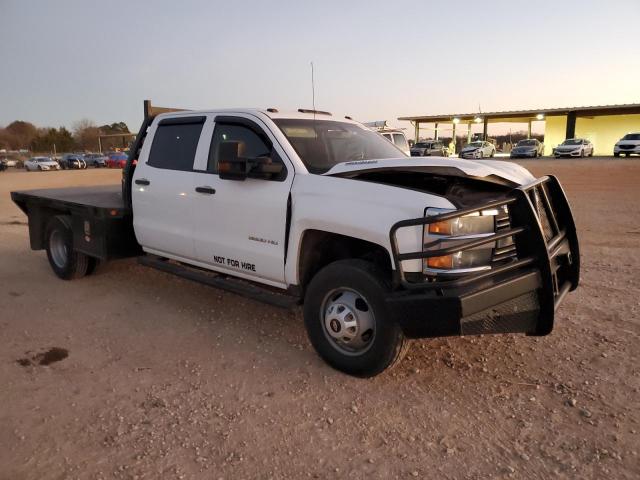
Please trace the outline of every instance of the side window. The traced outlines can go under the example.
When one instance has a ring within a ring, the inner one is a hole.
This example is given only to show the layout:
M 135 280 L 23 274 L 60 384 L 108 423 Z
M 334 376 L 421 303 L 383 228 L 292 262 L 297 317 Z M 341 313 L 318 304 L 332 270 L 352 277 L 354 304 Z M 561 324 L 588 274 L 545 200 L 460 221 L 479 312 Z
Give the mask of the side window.
M 149 156 L 148 165 L 158 168 L 183 171 L 192 171 L 197 147 L 204 122 L 204 117 L 181 117 L 174 119 L 169 119 L 161 121 L 156 130 Z
M 394 143 L 395 145 L 402 149 L 407 149 L 408 145 L 406 140 L 404 136 L 400 134 L 395 134 L 393 135 Z
M 220 146 L 223 142 L 232 141 L 239 142 L 239 149 L 238 153 L 239 157 L 251 158 L 262 157 L 270 157 L 273 162 L 283 164 L 278 154 L 273 149 L 269 140 L 260 135 L 251 128 L 244 125 L 230 123 L 220 122 L 215 125 L 210 148 L 207 166 L 207 172 L 212 173 L 218 173 L 218 166 Z M 286 177 L 286 167 L 281 174 L 272 180 L 284 180 Z

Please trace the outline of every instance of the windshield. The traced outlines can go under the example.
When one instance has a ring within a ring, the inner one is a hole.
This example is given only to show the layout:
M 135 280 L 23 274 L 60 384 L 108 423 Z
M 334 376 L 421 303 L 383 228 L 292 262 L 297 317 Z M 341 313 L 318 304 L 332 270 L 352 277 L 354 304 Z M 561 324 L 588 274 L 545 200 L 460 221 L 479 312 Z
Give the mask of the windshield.
M 35 158 L 35 162 L 42 163 L 46 162 L 50 162 L 51 160 L 50 158 L 44 157 L 38 157 L 40 158 Z
M 517 143 L 517 146 L 536 146 L 536 141 L 534 140 L 522 140 Z
M 640 133 L 631 133 L 626 135 L 621 139 L 624 140 L 640 140 Z
M 472 142 L 468 144 L 467 147 L 482 147 L 483 143 L 484 142 Z
M 377 159 L 404 158 L 405 154 L 382 136 L 360 125 L 335 121 L 303 119 L 274 119 L 276 124 L 282 131 L 310 172 L 319 174 L 324 173 L 341 162 Z
M 578 145 L 582 144 L 582 140 L 580 139 L 568 139 L 563 142 L 562 145 Z
M 414 145 L 414 147 L 419 148 L 429 148 L 430 146 L 430 144 L 429 143 L 419 142 Z

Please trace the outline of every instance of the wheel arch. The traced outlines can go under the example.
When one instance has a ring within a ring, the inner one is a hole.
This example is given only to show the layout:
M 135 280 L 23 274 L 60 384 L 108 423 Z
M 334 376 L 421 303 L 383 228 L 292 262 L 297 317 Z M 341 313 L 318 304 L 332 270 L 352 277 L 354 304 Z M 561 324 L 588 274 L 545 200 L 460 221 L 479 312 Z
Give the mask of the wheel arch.
M 315 274 L 327 265 L 338 260 L 353 259 L 360 259 L 367 260 L 378 266 L 391 280 L 393 273 L 393 265 L 390 253 L 387 248 L 377 243 L 350 236 L 328 231 L 313 229 L 303 231 L 297 258 L 297 275 L 298 285 L 303 295 L 306 287 Z

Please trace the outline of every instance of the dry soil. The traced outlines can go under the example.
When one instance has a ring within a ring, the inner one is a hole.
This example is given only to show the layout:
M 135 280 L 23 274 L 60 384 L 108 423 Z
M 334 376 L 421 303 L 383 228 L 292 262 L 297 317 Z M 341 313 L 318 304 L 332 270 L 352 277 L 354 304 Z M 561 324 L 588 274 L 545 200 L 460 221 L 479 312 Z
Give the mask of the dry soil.
M 518 478 L 640 478 L 640 284 L 640 161 L 598 159 L 521 162 L 536 174 L 557 173 L 574 207 L 582 249 L 582 286 L 561 305 L 553 334 L 542 338 L 508 335 L 414 341 L 408 356 L 397 369 L 366 381 L 333 371 L 316 356 L 306 337 L 300 313 L 280 310 L 139 266 L 134 260 L 114 262 L 90 277 L 74 282 L 59 281 L 50 270 L 44 252 L 29 251 L 26 217 L 9 201 L 9 190 L 68 185 L 93 185 L 118 182 L 120 172 L 103 170 L 25 173 L 16 171 L 0 172 L 0 479 L 311 478 L 427 478 L 450 479 Z

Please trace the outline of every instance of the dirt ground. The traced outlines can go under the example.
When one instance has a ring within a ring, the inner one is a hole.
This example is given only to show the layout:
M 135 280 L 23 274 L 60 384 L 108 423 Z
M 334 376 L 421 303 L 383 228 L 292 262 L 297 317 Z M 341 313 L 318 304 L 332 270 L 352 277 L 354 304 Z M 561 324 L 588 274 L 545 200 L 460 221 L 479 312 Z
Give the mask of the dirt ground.
M 428 478 L 451 479 L 520 478 L 640 478 L 640 160 L 595 160 L 521 161 L 536 174 L 553 173 L 560 177 L 572 202 L 581 240 L 583 274 L 580 288 L 560 308 L 554 333 L 542 338 L 508 335 L 415 341 L 406 360 L 396 369 L 370 380 L 355 379 L 332 370 L 316 356 L 306 337 L 300 313 L 280 310 L 140 266 L 133 260 L 114 262 L 90 277 L 72 282 L 59 281 L 50 270 L 44 252 L 29 251 L 26 218 L 9 200 L 9 190 L 66 185 L 95 185 L 119 181 L 120 171 L 0 172 L 0 479 L 311 478 Z

